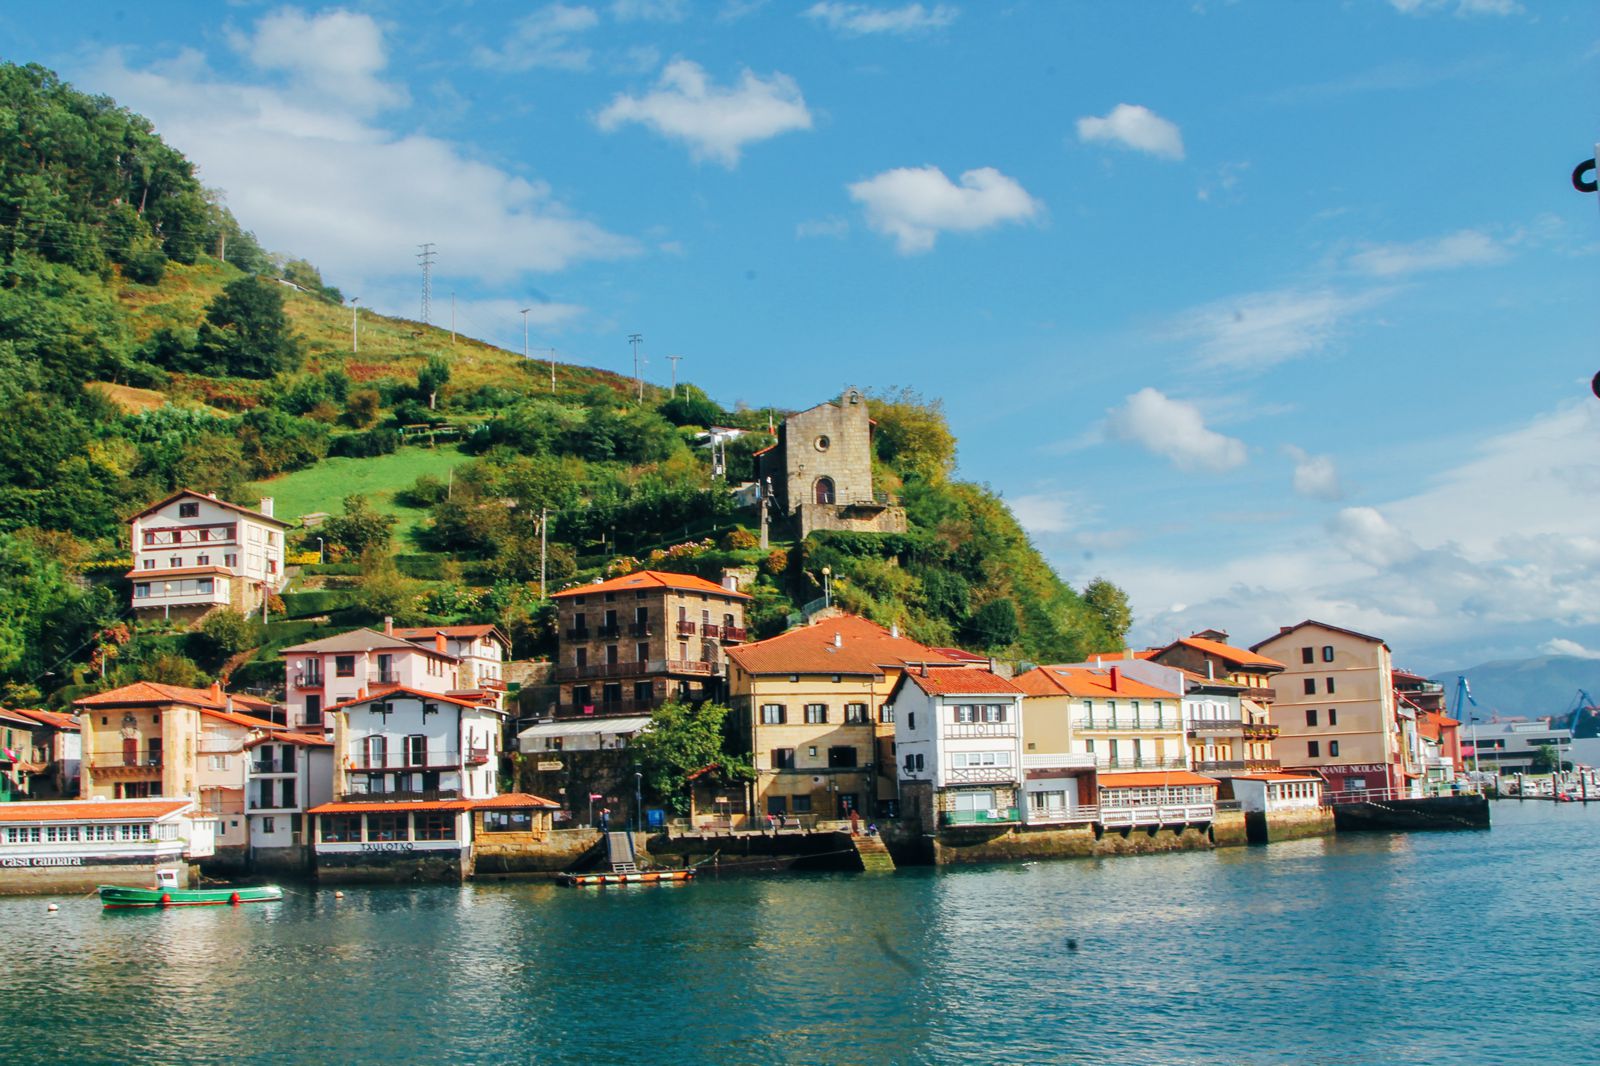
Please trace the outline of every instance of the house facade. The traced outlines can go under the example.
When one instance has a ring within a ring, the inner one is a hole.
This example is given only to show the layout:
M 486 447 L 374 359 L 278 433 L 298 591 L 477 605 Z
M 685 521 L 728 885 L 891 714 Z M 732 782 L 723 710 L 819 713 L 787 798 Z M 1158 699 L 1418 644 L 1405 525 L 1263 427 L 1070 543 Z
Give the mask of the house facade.
M 837 399 L 785 417 L 774 444 L 756 454 L 759 485 L 770 488 L 770 503 L 776 514 L 792 520 L 799 540 L 818 528 L 879 532 L 904 532 L 907 527 L 904 510 L 885 494 L 874 490 L 872 474 L 872 424 L 865 395 L 851 387 Z
M 1329 793 L 1362 793 L 1388 789 L 1389 794 L 1410 795 L 1417 793 L 1422 770 L 1416 759 L 1415 712 L 1405 709 L 1396 699 L 1390 648 L 1379 638 L 1308 619 L 1255 645 L 1251 649 L 1285 664 L 1285 670 L 1274 678 L 1273 723 L 1281 730 L 1274 751 L 1286 769 L 1313 771 L 1324 779 Z
M 915 819 L 926 833 L 950 827 L 1019 823 L 1022 776 L 1022 690 L 1007 679 L 989 671 L 961 668 L 919 668 L 905 671 L 890 694 L 898 767 L 901 817 Z
M 245 744 L 246 775 L 245 806 L 248 823 L 249 866 L 253 870 L 280 869 L 298 871 L 308 867 L 310 835 L 306 825 L 306 810 L 331 801 L 334 775 L 332 741 L 322 735 L 284 730 L 257 736 Z
M 263 497 L 256 511 L 193 490 L 182 490 L 134 515 L 129 523 L 133 566 L 126 576 L 132 583 L 132 608 L 141 615 L 195 619 L 221 607 L 249 614 L 259 610 L 267 597 L 282 590 L 285 582 L 284 559 L 286 522 L 273 517 L 273 499 Z
M 460 691 L 482 693 L 486 701 L 492 697 L 496 707 L 504 708 L 507 688 L 506 665 L 511 659 L 511 641 L 498 626 L 490 624 L 404 628 L 386 627 L 386 632 L 421 647 L 441 650 L 455 657 L 459 664 L 456 681 Z
M 28 796 L 35 799 L 72 798 L 79 795 L 82 751 L 81 734 L 77 719 L 72 715 L 49 710 L 17 708 L 9 713 L 36 723 L 40 728 L 33 729 L 33 759 L 43 768 L 30 771 Z
M 282 649 L 280 656 L 285 659 L 287 724 L 291 729 L 324 729 L 326 709 L 386 688 L 403 687 L 439 694 L 461 692 L 461 659 L 447 651 L 448 637 L 436 633 L 431 640 L 413 641 L 392 633 L 362 628 Z M 502 693 L 492 693 L 497 706 Z
M 558 610 L 559 659 L 555 673 L 559 693 L 551 716 L 561 718 L 607 715 L 646 715 L 670 699 L 697 701 L 721 697 L 725 693 L 726 648 L 746 641 L 745 610 L 749 595 L 692 575 L 646 570 L 565 590 L 553 595 Z
M 1191 712 L 1188 733 L 1192 769 L 1207 773 L 1267 772 L 1277 768 L 1272 746 L 1279 729 L 1272 723 L 1273 679 L 1284 671 L 1284 664 L 1272 658 L 1227 643 L 1228 633 L 1217 630 L 1205 630 L 1151 652 L 1148 661 L 1184 670 L 1188 676 L 1186 707 Z
M 728 648 L 728 692 L 742 746 L 747 744 L 756 773 L 748 809 L 758 816 L 846 818 L 854 811 L 869 817 L 893 817 L 898 807 L 894 749 L 896 728 L 888 697 L 910 662 L 943 669 L 958 665 L 931 649 L 865 619 L 840 614 L 759 642 Z

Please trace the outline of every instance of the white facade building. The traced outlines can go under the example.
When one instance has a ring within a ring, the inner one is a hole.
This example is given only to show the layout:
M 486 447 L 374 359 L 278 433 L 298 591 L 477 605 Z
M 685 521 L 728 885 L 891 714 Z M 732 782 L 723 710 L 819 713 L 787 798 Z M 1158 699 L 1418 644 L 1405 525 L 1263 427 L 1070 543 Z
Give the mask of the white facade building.
M 387 628 L 392 635 L 420 646 L 441 650 L 458 658 L 460 666 L 456 680 L 458 693 L 476 693 L 486 697 L 493 696 L 495 707 L 503 708 L 506 689 L 505 664 L 510 658 L 511 647 L 509 639 L 497 626 L 486 624 L 408 628 Z
M 300 849 L 310 841 L 305 824 L 305 811 L 332 800 L 333 780 L 332 742 L 321 735 L 285 731 L 260 737 L 247 745 L 246 801 L 252 864 L 277 858 L 290 865 L 298 865 L 302 855 Z
M 180 884 L 188 884 L 189 864 L 213 855 L 216 820 L 197 812 L 193 800 L 158 798 L 130 801 L 83 800 L 0 804 L 0 893 L 54 890 L 66 885 L 90 886 L 114 877 L 130 884 L 144 883 L 153 869 L 177 871 Z
M 430 643 L 419 643 L 388 633 L 359 629 L 283 649 L 279 654 L 285 659 L 287 723 L 290 727 L 315 729 L 323 726 L 326 709 L 391 688 L 405 688 L 442 695 L 459 691 L 460 659 L 446 651 L 446 638 L 437 635 Z
M 1007 679 L 986 670 L 962 668 L 912 669 L 902 676 L 888 699 L 895 725 L 895 752 L 903 815 L 921 819 L 926 829 L 945 826 L 1020 821 L 1019 796 L 1023 771 L 1022 728 L 1022 690 Z
M 259 609 L 266 597 L 284 588 L 284 534 L 289 524 L 272 516 L 273 499 L 262 498 L 259 512 L 191 490 L 183 490 L 132 516 L 130 534 L 133 567 L 126 576 L 133 584 L 132 607 L 142 613 L 197 617 L 221 606 L 249 613 Z

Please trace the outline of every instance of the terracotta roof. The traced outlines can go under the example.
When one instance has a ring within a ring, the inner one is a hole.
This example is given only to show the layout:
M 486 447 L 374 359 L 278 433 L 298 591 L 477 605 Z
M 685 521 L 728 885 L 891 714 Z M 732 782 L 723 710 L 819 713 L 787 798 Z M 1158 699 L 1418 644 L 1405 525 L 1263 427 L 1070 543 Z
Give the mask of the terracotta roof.
M 1098 774 L 1098 785 L 1104 788 L 1124 788 L 1190 786 L 1216 786 L 1220 783 L 1216 779 L 1185 770 L 1167 771 L 1141 771 Z
M 4 709 L 0 709 L 0 718 L 28 728 L 35 727 L 41 723 L 18 712 Z
M 256 707 L 264 709 L 269 709 L 276 705 L 272 701 L 248 694 L 238 693 L 233 693 L 228 695 L 236 709 L 242 707 Z
M 1022 691 L 1009 680 L 989 671 L 959 667 L 932 669 L 925 673 L 920 670 L 908 670 L 904 678 L 930 695 L 959 695 L 1018 694 Z
M 184 497 L 191 497 L 217 505 L 255 519 L 278 525 L 285 528 L 291 527 L 291 523 L 218 498 L 214 496 L 187 489 L 182 489 L 130 516 L 130 521 L 156 511 L 170 503 Z
M 269 735 L 265 735 L 246 741 L 245 749 L 253 749 L 269 743 L 284 743 L 307 747 L 332 747 L 332 741 L 323 736 L 297 732 L 290 730 L 279 730 Z
M 206 717 L 250 728 L 274 731 L 285 728 L 272 721 L 245 714 L 208 708 L 202 708 L 200 713 Z
M 197 566 L 191 567 L 148 569 L 132 569 L 123 576 L 130 579 L 141 578 L 149 579 L 201 574 L 223 574 L 232 575 L 233 571 L 227 568 L 219 566 Z
M 402 813 L 410 811 L 420 811 L 443 810 L 458 811 L 472 809 L 475 801 L 464 799 L 438 801 L 399 801 L 383 802 L 359 801 L 326 803 L 307 810 L 307 814 Z
M 193 806 L 193 801 L 185 799 L 146 799 L 148 800 L 19 802 L 0 804 L 0 823 L 19 822 L 93 821 L 112 820 L 159 820 Z
M 816 622 L 755 643 L 731 646 L 726 649 L 728 657 L 744 671 L 753 675 L 794 674 L 831 674 L 874 675 L 882 673 L 884 668 L 902 668 L 906 662 L 928 662 L 955 666 L 954 661 L 908 638 L 893 636 L 890 631 L 868 620 L 852 615 L 843 615 Z
M 407 641 L 428 640 L 441 633 L 448 637 L 465 638 L 478 638 L 494 634 L 505 644 L 509 646 L 510 642 L 497 625 L 491 624 L 422 627 L 398 627 L 393 630 L 393 635 Z
M 1155 648 L 1147 648 L 1137 651 L 1126 649 L 1110 652 L 1097 653 L 1086 657 L 1085 661 L 1092 662 L 1099 660 L 1111 661 L 1134 660 L 1150 660 L 1163 649 Z
M 419 651 L 425 654 L 455 662 L 460 661 L 457 656 L 439 652 L 429 646 L 366 628 L 360 628 L 328 637 L 281 649 L 280 656 L 305 652 L 324 654 L 347 652 L 377 651 L 386 649 Z
M 1286 666 L 1281 662 L 1258 654 L 1251 650 L 1247 650 L 1206 638 L 1193 636 L 1180 639 L 1167 647 L 1183 645 L 1232 663 L 1242 666 L 1250 666 L 1273 670 L 1283 670 Z
M 988 656 L 953 647 L 935 647 L 931 650 L 951 660 L 964 663 L 982 663 L 986 664 L 990 661 Z
M 19 708 L 11 710 L 11 713 L 29 718 L 39 723 L 65 730 L 77 731 L 80 727 L 78 721 L 71 715 L 54 711 L 35 709 L 23 709 Z
M 559 808 L 560 804 L 538 796 L 526 793 L 507 793 L 488 799 L 473 801 L 474 809 L 483 809 L 510 808 L 514 809 L 537 808 L 545 808 L 554 809 Z
M 95 707 L 177 703 L 216 710 L 225 710 L 225 698 L 215 691 L 140 681 L 108 691 L 81 698 L 73 702 L 76 707 Z
M 478 701 L 464 699 L 454 696 L 402 686 L 394 686 L 373 691 L 364 696 L 358 697 L 337 703 L 324 709 L 324 713 L 354 706 L 383 700 L 397 695 L 412 697 L 428 701 L 439 701 L 467 708 L 498 712 L 497 708 Z
M 1040 686 L 1039 690 L 1027 689 L 1031 694 L 1056 694 L 1041 688 L 1046 683 L 1053 683 L 1058 693 L 1085 698 L 1146 698 L 1165 699 L 1178 698 L 1179 694 L 1139 681 L 1119 672 L 1115 689 L 1111 687 L 1111 672 L 1115 666 L 1098 669 L 1090 667 L 1063 665 L 1045 665 L 1017 678 L 1018 685 L 1033 673 L 1049 672 L 1048 679 L 1031 682 L 1031 686 Z
M 1382 645 L 1387 648 L 1386 642 L 1380 638 L 1329 624 L 1307 619 L 1293 626 L 1282 627 L 1279 632 L 1251 646 L 1251 650 L 1255 651 L 1267 644 L 1286 636 L 1308 626 L 1313 626 L 1354 637 L 1361 640 Z
M 1181 671 L 1195 687 L 1206 687 L 1230 690 L 1237 692 L 1249 686 L 1219 678 L 1209 677 L 1196 671 L 1182 669 Z
M 605 581 L 578 586 L 555 593 L 550 598 L 557 599 L 600 593 L 649 589 L 675 589 L 719 595 L 725 598 L 747 600 L 751 598 L 748 594 L 727 589 L 716 583 L 694 575 L 650 570 L 642 570 Z

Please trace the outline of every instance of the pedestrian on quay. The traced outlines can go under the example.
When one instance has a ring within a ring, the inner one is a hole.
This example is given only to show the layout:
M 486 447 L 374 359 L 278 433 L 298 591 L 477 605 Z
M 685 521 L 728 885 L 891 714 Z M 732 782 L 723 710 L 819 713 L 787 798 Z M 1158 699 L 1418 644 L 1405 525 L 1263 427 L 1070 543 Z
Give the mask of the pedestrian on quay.
M 775 829 L 776 819 L 772 812 L 768 812 L 766 816 L 766 822 L 768 834 L 773 836 L 775 833 Z
M 601 832 L 609 832 L 610 812 L 608 807 L 602 807 L 599 816 L 599 828 Z
M 861 822 L 859 812 L 853 808 L 849 811 L 852 836 L 860 836 Z

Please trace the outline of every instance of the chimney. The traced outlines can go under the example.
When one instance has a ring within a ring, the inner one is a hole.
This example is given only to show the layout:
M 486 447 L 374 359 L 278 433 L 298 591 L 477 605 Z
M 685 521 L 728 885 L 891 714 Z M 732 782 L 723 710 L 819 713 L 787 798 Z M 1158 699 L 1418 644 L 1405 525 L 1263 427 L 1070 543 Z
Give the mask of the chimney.
M 924 661 L 921 665 L 921 676 L 924 678 L 928 677 L 928 664 Z
M 273 517 L 274 513 L 274 497 L 260 497 L 259 513 L 268 517 Z
M 367 695 L 367 687 L 364 685 L 358 688 L 357 699 L 364 699 Z
M 899 638 L 900 634 L 898 623 L 896 622 L 890 626 L 890 635 L 894 638 Z
M 722 581 L 722 586 L 725 590 L 735 592 L 739 591 L 738 584 L 738 578 L 732 574 L 724 574 Z
M 833 637 L 832 645 L 836 648 L 842 647 L 842 636 L 840 632 L 836 631 Z
M 441 632 L 435 632 L 435 650 L 441 654 L 445 654 L 447 651 L 445 634 Z
M 385 616 L 384 621 L 384 635 L 393 636 L 394 625 L 392 616 Z
M 213 681 L 208 689 L 208 695 L 211 700 L 219 703 L 223 702 L 223 694 L 220 682 Z
M 1286 633 L 1290 632 L 1293 627 L 1285 626 L 1280 626 L 1280 634 Z
M 1215 680 L 1214 665 L 1214 661 L 1208 657 L 1206 661 L 1207 669 L 1207 676 L 1208 680 Z
M 1109 687 L 1114 692 L 1119 691 L 1120 672 L 1118 668 L 1114 666 L 1109 669 Z

